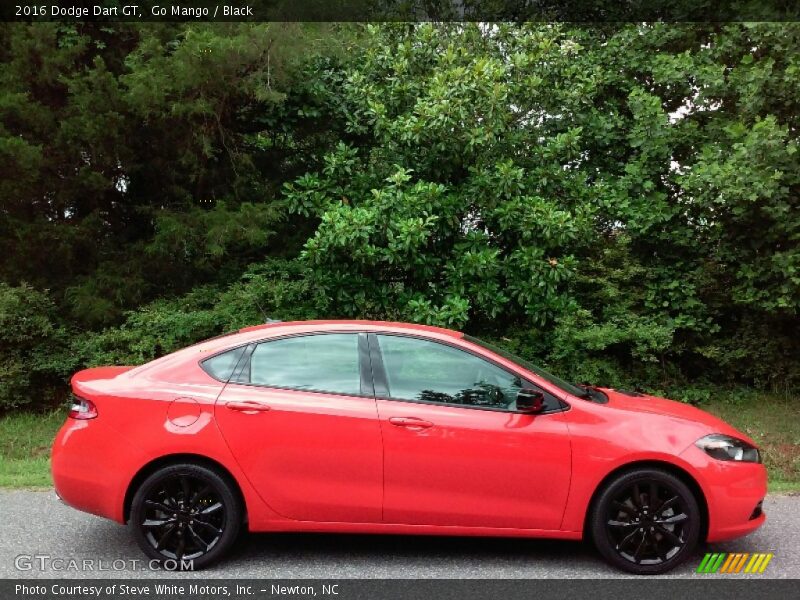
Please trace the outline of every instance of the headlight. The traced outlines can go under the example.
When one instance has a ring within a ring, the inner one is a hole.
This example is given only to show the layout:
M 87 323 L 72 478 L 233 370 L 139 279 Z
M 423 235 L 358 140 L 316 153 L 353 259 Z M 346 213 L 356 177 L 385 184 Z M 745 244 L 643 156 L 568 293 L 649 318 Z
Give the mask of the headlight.
M 722 434 L 712 434 L 702 438 L 696 442 L 696 445 L 717 460 L 761 463 L 761 457 L 758 449 L 745 441 Z

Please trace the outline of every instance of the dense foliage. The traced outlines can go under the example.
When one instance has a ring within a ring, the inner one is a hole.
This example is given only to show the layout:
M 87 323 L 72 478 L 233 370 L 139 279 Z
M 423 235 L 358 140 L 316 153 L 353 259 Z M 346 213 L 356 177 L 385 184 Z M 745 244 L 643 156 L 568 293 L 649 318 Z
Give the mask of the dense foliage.
M 795 23 L 711 25 L 398 25 L 331 27 L 284 24 L 6 25 L 0 31 L 0 342 L 0 407 L 57 399 L 69 372 L 88 364 L 141 362 L 207 336 L 271 318 L 357 317 L 407 320 L 451 326 L 490 337 L 581 382 L 634 385 L 701 401 L 715 385 L 742 384 L 784 390 L 800 388 L 800 157 L 800 27 Z

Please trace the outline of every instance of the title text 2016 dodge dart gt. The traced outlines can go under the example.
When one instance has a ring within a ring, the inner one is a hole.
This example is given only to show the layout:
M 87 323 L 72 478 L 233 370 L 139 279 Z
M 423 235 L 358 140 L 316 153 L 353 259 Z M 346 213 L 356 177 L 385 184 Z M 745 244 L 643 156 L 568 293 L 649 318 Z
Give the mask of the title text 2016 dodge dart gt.
M 502 350 L 458 332 L 419 325 L 356 321 L 269 323 L 201 343 L 138 367 L 107 367 L 82 370 L 71 379 L 76 403 L 54 442 L 52 468 L 57 494 L 73 507 L 128 524 L 141 547 L 151 558 L 192 560 L 197 569 L 222 557 L 243 527 L 251 531 L 304 531 L 546 537 L 577 540 L 588 535 L 608 562 L 633 573 L 662 573 L 684 560 L 700 540 L 719 541 L 745 535 L 764 523 L 761 503 L 766 491 L 766 472 L 753 441 L 724 422 L 696 408 L 663 399 L 569 384 Z

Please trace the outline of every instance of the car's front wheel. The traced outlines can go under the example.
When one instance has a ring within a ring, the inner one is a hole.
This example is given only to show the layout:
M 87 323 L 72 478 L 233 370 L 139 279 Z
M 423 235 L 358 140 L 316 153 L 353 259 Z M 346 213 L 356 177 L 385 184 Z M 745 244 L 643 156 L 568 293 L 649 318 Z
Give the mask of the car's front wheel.
M 697 500 L 685 483 L 670 473 L 659 469 L 641 468 L 625 472 L 605 486 L 594 504 L 591 519 L 591 533 L 597 548 L 608 562 L 626 571 L 637 574 L 658 574 L 671 570 L 690 556 L 698 543 L 701 527 L 701 514 Z
M 200 569 L 210 565 L 224 555 L 237 538 L 242 520 L 242 507 L 235 489 L 225 476 L 210 468 L 194 464 L 176 464 L 162 468 L 148 476 L 139 487 L 132 500 L 129 525 L 137 542 L 146 555 L 172 569 Z

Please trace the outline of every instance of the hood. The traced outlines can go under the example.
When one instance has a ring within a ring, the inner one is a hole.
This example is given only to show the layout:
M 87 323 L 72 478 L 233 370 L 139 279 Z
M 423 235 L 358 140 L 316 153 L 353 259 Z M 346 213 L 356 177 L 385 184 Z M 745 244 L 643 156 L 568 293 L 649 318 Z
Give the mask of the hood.
M 757 446 L 753 440 L 721 419 L 705 411 L 691 405 L 663 398 L 635 392 L 629 392 L 605 388 L 598 388 L 608 396 L 609 400 L 607 406 L 617 409 L 642 413 L 646 413 L 684 420 L 703 425 L 708 428 L 709 433 L 720 433 L 733 436 Z

